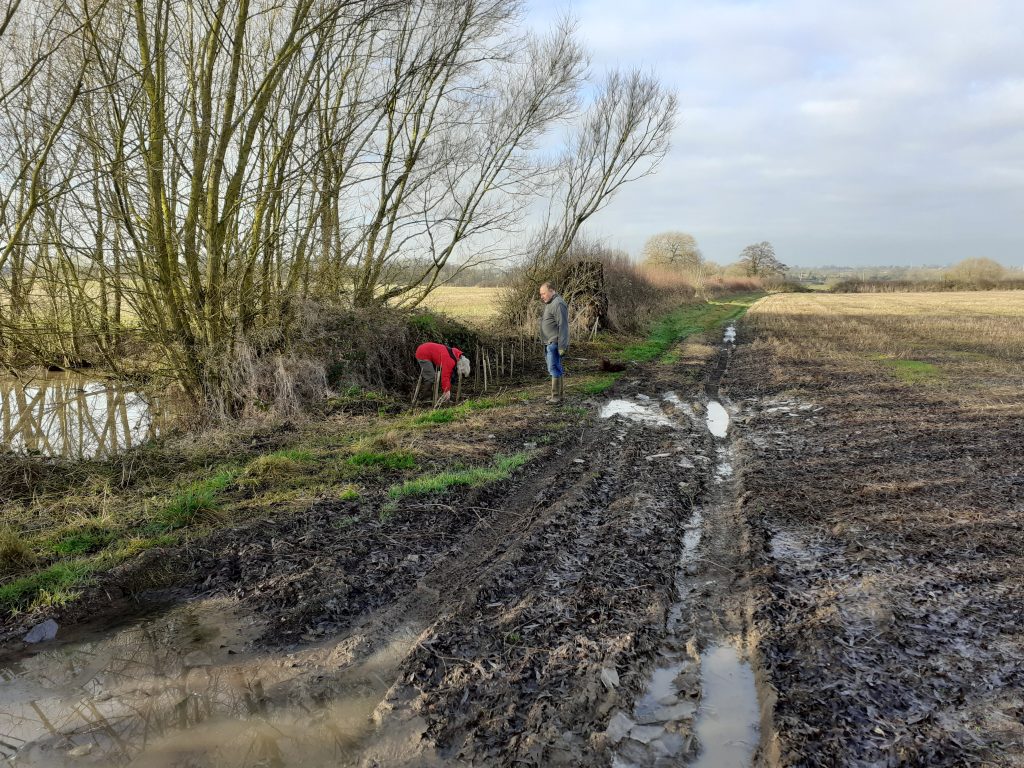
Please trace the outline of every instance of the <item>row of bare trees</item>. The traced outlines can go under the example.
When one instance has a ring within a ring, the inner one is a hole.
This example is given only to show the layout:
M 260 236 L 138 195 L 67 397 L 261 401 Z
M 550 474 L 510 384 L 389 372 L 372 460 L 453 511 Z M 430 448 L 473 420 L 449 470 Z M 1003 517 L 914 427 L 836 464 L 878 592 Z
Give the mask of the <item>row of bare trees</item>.
M 7 365 L 99 355 L 107 368 L 122 369 L 126 337 L 158 351 L 166 369 L 197 400 L 231 413 L 231 381 L 236 360 L 286 345 L 299 308 L 308 298 L 362 309 L 387 304 L 416 305 L 456 266 L 517 255 L 514 238 L 541 200 L 548 207 L 541 233 L 527 242 L 553 260 L 565 255 L 582 226 L 623 183 L 651 171 L 666 151 L 676 111 L 676 99 L 651 74 L 613 71 L 588 91 L 588 56 L 567 19 L 544 34 L 524 33 L 520 0 L 40 0 L 8 0 L 0 18 L 0 361 Z

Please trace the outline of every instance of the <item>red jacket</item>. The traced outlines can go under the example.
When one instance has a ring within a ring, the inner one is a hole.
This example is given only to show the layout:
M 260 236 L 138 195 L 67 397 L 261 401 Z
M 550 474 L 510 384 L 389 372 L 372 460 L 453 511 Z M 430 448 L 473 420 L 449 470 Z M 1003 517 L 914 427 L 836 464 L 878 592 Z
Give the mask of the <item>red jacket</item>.
M 432 362 L 441 372 L 441 385 L 443 393 L 450 391 L 452 374 L 456 366 L 458 359 L 462 357 L 462 352 L 457 348 L 444 345 L 439 343 L 427 342 L 416 348 L 415 359 Z

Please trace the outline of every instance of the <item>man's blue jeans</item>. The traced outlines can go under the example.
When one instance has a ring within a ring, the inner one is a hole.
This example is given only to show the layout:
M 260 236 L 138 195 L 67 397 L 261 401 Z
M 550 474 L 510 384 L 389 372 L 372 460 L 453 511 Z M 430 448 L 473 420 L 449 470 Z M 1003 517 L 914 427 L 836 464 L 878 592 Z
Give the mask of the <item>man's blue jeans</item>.
M 562 363 L 562 356 L 559 355 L 557 343 L 547 344 L 546 351 L 546 360 L 549 373 L 552 377 L 559 378 L 564 377 L 564 371 Z

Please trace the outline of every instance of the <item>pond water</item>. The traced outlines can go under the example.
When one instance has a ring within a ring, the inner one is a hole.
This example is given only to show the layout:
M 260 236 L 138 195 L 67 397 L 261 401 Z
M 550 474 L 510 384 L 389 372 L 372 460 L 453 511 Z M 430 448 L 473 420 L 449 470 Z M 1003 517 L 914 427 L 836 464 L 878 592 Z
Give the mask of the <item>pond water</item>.
M 156 437 L 164 422 L 151 398 L 118 382 L 100 380 L 69 372 L 39 374 L 28 377 L 0 377 L 0 452 L 9 451 L 22 454 L 79 459 L 108 457 Z

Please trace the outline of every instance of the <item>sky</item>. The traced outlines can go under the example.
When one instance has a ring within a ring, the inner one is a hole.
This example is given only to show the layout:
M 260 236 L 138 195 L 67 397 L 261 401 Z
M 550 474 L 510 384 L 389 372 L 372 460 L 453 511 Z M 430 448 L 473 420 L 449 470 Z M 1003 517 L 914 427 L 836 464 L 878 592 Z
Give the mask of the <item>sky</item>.
M 565 12 L 577 18 L 580 37 L 592 51 L 592 72 L 597 77 L 611 68 L 639 66 L 655 72 L 680 98 L 680 114 L 671 149 L 654 175 L 621 188 L 616 199 L 592 220 L 587 233 L 637 256 L 648 236 L 671 229 L 693 233 L 707 258 L 720 263 L 734 262 L 745 245 L 768 240 L 787 265 L 942 265 L 973 257 L 992 258 L 1008 266 L 1024 267 L 1024 0 L 527 0 L 527 24 L 540 29 Z

